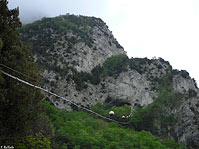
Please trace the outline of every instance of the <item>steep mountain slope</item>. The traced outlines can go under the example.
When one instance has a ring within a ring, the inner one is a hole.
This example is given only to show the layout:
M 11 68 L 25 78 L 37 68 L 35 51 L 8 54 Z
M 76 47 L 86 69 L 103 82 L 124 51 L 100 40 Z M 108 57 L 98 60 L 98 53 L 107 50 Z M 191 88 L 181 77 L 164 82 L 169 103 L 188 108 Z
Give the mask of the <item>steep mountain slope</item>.
M 142 129 L 150 131 L 156 135 L 165 135 L 178 141 L 185 142 L 190 146 L 194 147 L 199 144 L 199 120 L 198 116 L 199 108 L 199 91 L 194 80 L 190 78 L 188 72 L 184 71 L 173 70 L 169 63 L 161 58 L 155 59 L 128 58 L 123 49 L 113 36 L 104 22 L 100 19 L 89 17 L 68 15 L 52 18 L 45 18 L 32 24 L 23 26 L 20 30 L 22 39 L 31 44 L 35 60 L 43 69 L 44 85 L 52 91 L 80 105 L 88 107 L 99 102 L 105 102 L 113 105 L 120 106 L 126 104 L 130 105 L 132 110 L 136 112 L 136 108 L 139 107 L 147 109 L 152 110 L 156 107 L 155 113 L 150 121 L 156 126 L 154 130 L 144 127 Z M 62 100 L 46 95 L 58 108 L 65 108 L 69 110 L 74 107 Z M 132 125 L 136 128 L 137 124 L 132 119 Z M 162 115 L 166 119 L 162 120 Z M 156 114 L 161 116 L 154 117 Z
M 93 67 L 104 62 L 106 58 L 116 54 L 125 53 L 123 49 L 113 36 L 104 22 L 100 19 L 81 16 L 66 15 L 53 18 L 45 18 L 30 25 L 25 25 L 21 30 L 23 40 L 29 42 L 32 46 L 35 54 L 35 58 L 37 62 L 45 66 L 51 67 L 55 66 L 62 69 L 67 66 L 73 67 L 78 71 L 91 71 Z

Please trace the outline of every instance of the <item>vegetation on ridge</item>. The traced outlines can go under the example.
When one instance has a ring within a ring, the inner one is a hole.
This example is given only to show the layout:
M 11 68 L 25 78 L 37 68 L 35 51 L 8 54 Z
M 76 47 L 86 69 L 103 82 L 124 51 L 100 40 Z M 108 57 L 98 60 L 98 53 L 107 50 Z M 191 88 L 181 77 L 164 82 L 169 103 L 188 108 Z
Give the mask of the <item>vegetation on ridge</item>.
M 93 33 L 93 28 L 96 27 L 105 35 L 103 36 L 110 36 L 103 29 L 106 25 L 100 18 L 81 16 L 72 15 L 66 14 L 67 15 L 63 15 L 52 18 L 44 18 L 40 20 L 33 22 L 34 23 L 24 25 L 23 27 L 19 29 L 20 34 L 23 41 L 30 44 L 32 48 L 32 52 L 34 53 L 38 53 L 44 56 L 50 56 L 46 49 L 50 50 L 48 51 L 53 51 L 55 47 L 55 43 L 59 43 L 63 48 L 66 48 L 66 53 L 71 53 L 73 50 L 73 46 L 77 43 L 82 42 L 90 48 L 96 51 L 96 47 L 92 46 L 94 45 L 94 41 L 92 37 L 91 36 Z M 118 48 L 122 48 L 120 44 L 115 40 L 113 40 Z M 65 39 L 65 43 L 61 43 L 60 39 L 63 39 L 61 38 Z M 112 35 L 110 38 L 113 39 Z

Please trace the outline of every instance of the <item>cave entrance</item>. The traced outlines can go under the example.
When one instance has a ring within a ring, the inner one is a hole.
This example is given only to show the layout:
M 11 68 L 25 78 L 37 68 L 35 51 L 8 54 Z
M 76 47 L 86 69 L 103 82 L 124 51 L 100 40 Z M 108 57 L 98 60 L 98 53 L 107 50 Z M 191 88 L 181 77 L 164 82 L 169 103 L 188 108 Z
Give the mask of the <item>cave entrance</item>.
M 127 100 L 123 99 L 115 99 L 111 97 L 107 97 L 105 100 L 105 103 L 110 104 L 108 105 L 120 107 L 126 105 L 124 104 L 131 106 L 131 102 L 130 104 Z

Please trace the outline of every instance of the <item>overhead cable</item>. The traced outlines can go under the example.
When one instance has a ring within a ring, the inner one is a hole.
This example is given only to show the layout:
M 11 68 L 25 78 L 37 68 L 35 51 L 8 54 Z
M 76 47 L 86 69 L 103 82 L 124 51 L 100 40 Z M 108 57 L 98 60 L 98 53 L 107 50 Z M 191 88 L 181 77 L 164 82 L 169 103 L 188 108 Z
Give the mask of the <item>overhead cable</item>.
M 130 123 L 130 121 L 128 122 L 123 122 L 112 119 L 104 116 L 89 109 L 85 107 L 80 106 L 74 102 L 67 99 L 52 92 L 48 91 L 48 90 L 43 88 L 36 85 L 34 85 L 17 77 L 10 74 L 2 70 L 0 70 L 0 72 L 7 76 L 11 78 L 19 81 L 27 85 L 43 91 L 54 96 L 59 98 L 78 107 L 79 108 L 84 110 L 88 112 L 96 115 L 99 116 L 99 117 L 109 121 L 115 122 L 121 124 L 126 125 Z
M 0 67 L 1 66 L 8 69 L 21 75 L 25 77 L 35 81 L 37 82 L 39 81 L 31 77 L 26 74 L 20 72 L 16 70 L 5 65 L 0 63 Z

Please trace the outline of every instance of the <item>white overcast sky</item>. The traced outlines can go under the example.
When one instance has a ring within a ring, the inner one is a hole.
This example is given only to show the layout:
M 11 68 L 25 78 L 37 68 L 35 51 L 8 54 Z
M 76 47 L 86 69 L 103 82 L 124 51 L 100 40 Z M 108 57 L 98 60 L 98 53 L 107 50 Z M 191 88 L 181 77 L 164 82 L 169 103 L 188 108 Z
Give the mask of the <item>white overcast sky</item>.
M 129 57 L 146 57 L 151 58 L 155 56 L 160 57 L 170 62 L 174 69 L 186 70 L 190 73 L 191 77 L 196 79 L 199 86 L 199 67 L 198 69 L 199 61 L 198 55 L 199 47 L 199 0 L 55 0 L 9 0 L 9 8 L 19 7 L 20 13 L 20 17 L 23 23 L 28 23 L 34 20 L 40 19 L 42 17 L 52 17 L 68 13 L 73 14 L 99 17 L 106 22 L 115 37 L 122 46 L 123 46 Z

